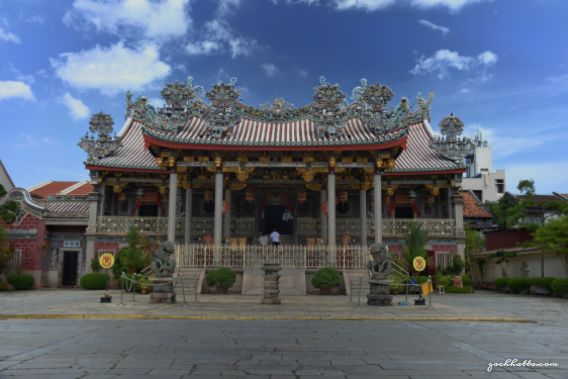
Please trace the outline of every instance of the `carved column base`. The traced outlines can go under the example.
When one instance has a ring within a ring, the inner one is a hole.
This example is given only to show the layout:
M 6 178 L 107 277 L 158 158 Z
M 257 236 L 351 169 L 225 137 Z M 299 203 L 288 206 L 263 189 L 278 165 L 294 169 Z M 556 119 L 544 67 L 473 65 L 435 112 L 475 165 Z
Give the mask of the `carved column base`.
M 281 304 L 281 300 L 279 297 L 279 280 L 280 276 L 278 273 L 281 269 L 281 265 L 277 263 L 268 263 L 263 266 L 263 270 L 265 271 L 264 280 L 264 296 L 260 304 Z
M 150 296 L 150 303 L 176 303 L 176 295 L 172 283 L 173 283 L 172 278 L 161 278 L 151 278 L 152 286 L 153 290 Z
M 369 280 L 370 288 L 370 292 L 367 296 L 367 304 L 371 306 L 392 306 L 392 301 L 393 297 L 390 293 L 389 287 L 389 283 L 385 281 L 375 280 Z

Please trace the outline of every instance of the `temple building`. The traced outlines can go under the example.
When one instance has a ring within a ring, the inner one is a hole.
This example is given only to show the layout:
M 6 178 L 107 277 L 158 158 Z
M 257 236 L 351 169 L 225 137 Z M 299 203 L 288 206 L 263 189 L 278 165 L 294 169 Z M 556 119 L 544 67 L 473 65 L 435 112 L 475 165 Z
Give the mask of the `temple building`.
M 368 84 L 365 80 L 353 90 L 351 103 L 336 84 L 327 83 L 323 77 L 315 88 L 312 104 L 296 108 L 281 98 L 256 108 L 241 103 L 235 82 L 214 85 L 206 94 L 201 87 L 176 82 L 166 85 L 161 92 L 166 105 L 157 110 L 142 96 L 135 100 L 127 93 L 127 119 L 117 137 L 112 137 L 113 119 L 105 113 L 94 114 L 90 123 L 90 131 L 79 144 L 89 154 L 85 166 L 90 172 L 96 195 L 90 206 L 87 233 L 87 260 L 102 251 L 116 251 L 123 243 L 127 231 L 132 225 L 150 236 L 189 246 L 208 245 L 220 247 L 213 252 L 213 266 L 227 261 L 222 255 L 259 244 L 259 237 L 278 231 L 283 246 L 326 246 L 328 264 L 340 266 L 336 248 L 347 245 L 365 247 L 371 243 L 385 243 L 394 254 L 402 253 L 403 238 L 411 222 L 420 222 L 429 233 L 428 249 L 434 265 L 448 262 L 452 253 L 463 254 L 463 230 L 462 197 L 459 193 L 462 175 L 466 169 L 464 158 L 472 149 L 471 141 L 461 136 L 464 124 L 452 114 L 440 122 L 442 136 L 435 137 L 430 126 L 429 106 L 432 99 L 419 97 L 415 111 L 404 97 L 395 108 L 387 108 L 394 95 L 389 88 L 380 84 Z

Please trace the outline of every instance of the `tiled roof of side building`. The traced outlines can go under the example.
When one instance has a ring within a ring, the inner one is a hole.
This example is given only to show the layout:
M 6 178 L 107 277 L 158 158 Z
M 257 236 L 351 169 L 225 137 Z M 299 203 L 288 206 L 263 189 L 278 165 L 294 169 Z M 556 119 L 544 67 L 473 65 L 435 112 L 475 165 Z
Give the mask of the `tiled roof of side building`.
M 468 191 L 463 191 L 461 192 L 463 199 L 463 211 L 464 217 L 469 218 L 492 218 L 491 214 L 481 206 L 474 195 Z
M 48 181 L 50 182 L 43 183 L 37 186 L 32 187 L 28 189 L 29 192 L 32 197 L 41 198 L 46 198 L 52 195 L 56 195 L 68 188 L 76 184 L 76 181 Z
M 417 173 L 421 172 L 463 170 L 464 167 L 438 154 L 430 145 L 432 138 L 427 126 L 423 123 L 410 124 L 406 148 L 397 160 L 395 169 L 391 173 Z M 155 159 L 145 146 L 143 137 L 142 124 L 137 121 L 130 121 L 121 135 L 121 145 L 112 155 L 98 160 L 87 161 L 87 167 L 95 168 L 102 167 L 155 171 L 162 171 L 156 164 Z M 249 128 L 248 134 L 242 134 L 245 130 L 237 130 L 233 133 L 241 133 L 230 138 L 241 138 L 247 141 L 253 141 L 258 135 L 265 140 L 271 141 L 276 129 L 254 132 Z M 313 134 L 306 134 L 306 125 L 302 126 L 301 121 L 299 126 L 289 128 L 286 135 L 291 134 L 293 138 L 300 138 L 306 141 L 314 138 Z M 189 133 L 189 129 L 185 128 L 179 133 L 189 140 L 194 135 Z M 196 124 L 194 132 L 198 135 L 200 124 Z M 362 137 L 365 129 L 361 129 Z M 275 138 L 279 138 L 277 133 Z

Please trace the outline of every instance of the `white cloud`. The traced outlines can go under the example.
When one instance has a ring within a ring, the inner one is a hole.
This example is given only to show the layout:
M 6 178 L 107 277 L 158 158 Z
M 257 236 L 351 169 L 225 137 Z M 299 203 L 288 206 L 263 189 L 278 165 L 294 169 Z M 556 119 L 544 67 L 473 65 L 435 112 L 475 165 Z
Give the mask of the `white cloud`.
M 65 15 L 64 22 L 71 26 L 82 27 L 85 21 L 93 26 L 98 30 L 118 34 L 130 28 L 141 30 L 144 35 L 149 38 L 162 38 L 183 36 L 191 26 L 191 20 L 187 8 L 190 0 L 166 0 L 158 2 L 147 0 L 104 0 L 100 1 L 90 0 L 74 0 L 73 9 Z
M 11 42 L 11 43 L 20 44 L 21 42 L 20 38 L 16 35 L 6 30 L 1 26 L 0 27 L 0 41 Z
M 304 78 L 308 76 L 308 74 L 307 70 L 303 69 L 297 69 L 296 71 L 299 76 L 304 77 Z
M 217 7 L 215 13 L 215 18 L 205 23 L 201 36 L 188 43 L 185 47 L 186 51 L 191 55 L 209 55 L 215 53 L 219 53 L 230 52 L 233 58 L 250 55 L 256 46 L 256 40 L 236 35 L 226 19 L 236 10 L 242 2 L 241 0 L 222 0 L 217 3 Z
M 425 19 L 420 19 L 419 22 L 422 25 L 432 30 L 438 31 L 442 33 L 445 37 L 447 34 L 450 30 L 449 28 L 444 26 L 438 25 L 432 22 Z
M 265 63 L 261 65 L 261 67 L 267 77 L 271 77 L 275 75 L 278 71 L 278 70 L 277 66 L 272 63 Z
M 160 59 L 158 49 L 154 44 L 147 44 L 136 49 L 131 49 L 124 46 L 122 41 L 107 48 L 97 46 L 92 49 L 75 53 L 61 53 L 57 59 L 51 59 L 51 63 L 60 79 L 79 89 L 96 89 L 105 94 L 112 95 L 125 90 L 139 90 L 157 80 L 167 77 L 171 71 L 171 67 Z
M 88 117 L 90 113 L 90 109 L 79 99 L 75 98 L 69 93 L 65 93 L 60 100 L 66 105 L 73 119 L 77 120 L 84 119 Z
M 215 52 L 219 51 L 221 48 L 220 42 L 205 40 L 193 43 L 188 43 L 185 48 L 187 52 L 191 55 L 208 55 Z
M 338 10 L 344 10 L 357 9 L 371 12 L 374 11 L 379 11 L 392 6 L 397 5 L 410 6 L 418 8 L 427 9 L 438 7 L 445 7 L 452 11 L 458 11 L 462 8 L 468 5 L 484 1 L 492 1 L 490 0 L 330 0 L 286 0 L 286 3 L 293 3 L 297 2 L 307 4 L 309 5 L 322 3 L 325 4 L 331 4 Z
M 16 148 L 21 149 L 38 148 L 43 147 L 46 145 L 52 144 L 55 142 L 53 138 L 48 136 L 40 136 L 35 134 L 25 133 L 20 133 L 18 137 L 18 141 L 14 145 Z
M 26 83 L 19 81 L 0 81 L 0 101 L 3 100 L 13 98 L 18 98 L 26 100 L 34 100 L 34 95 L 30 86 Z
M 426 74 L 435 74 L 441 79 L 445 78 L 450 70 L 463 71 L 468 71 L 477 67 L 486 68 L 492 66 L 499 60 L 496 54 L 490 51 L 486 51 L 480 54 L 476 57 L 468 56 L 461 56 L 458 52 L 445 49 L 437 50 L 431 57 L 421 57 L 416 65 L 410 72 L 415 75 Z

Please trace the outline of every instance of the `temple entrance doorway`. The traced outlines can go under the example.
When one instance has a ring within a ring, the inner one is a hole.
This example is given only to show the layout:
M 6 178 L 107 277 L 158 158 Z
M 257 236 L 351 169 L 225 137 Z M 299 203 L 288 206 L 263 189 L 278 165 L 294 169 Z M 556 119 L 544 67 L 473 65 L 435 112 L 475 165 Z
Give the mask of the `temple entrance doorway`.
M 288 233 L 285 223 L 286 224 L 283 220 L 283 215 L 286 209 L 286 206 L 280 205 L 267 205 L 265 211 L 265 224 L 264 233 L 269 235 L 272 231 L 277 230 L 281 234 L 291 234 L 291 229 Z
M 64 251 L 63 267 L 63 271 L 62 284 L 64 286 L 73 286 L 77 285 L 78 254 L 79 255 L 77 251 Z

